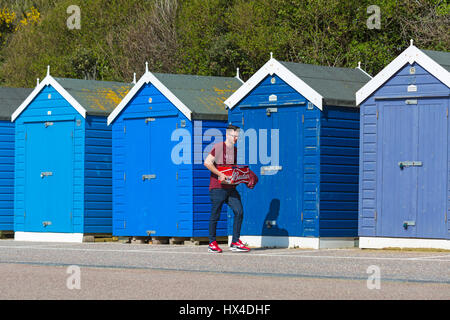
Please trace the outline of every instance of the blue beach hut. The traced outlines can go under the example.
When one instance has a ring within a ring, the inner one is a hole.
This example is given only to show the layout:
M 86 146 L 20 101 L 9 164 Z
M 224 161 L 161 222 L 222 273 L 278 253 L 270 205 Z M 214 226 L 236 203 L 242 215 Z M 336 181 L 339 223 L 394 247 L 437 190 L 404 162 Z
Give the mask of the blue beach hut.
M 24 100 L 31 93 L 32 89 L 26 88 L 20 88 L 0 87 L 0 231 L 13 231 L 14 227 L 14 144 L 15 146 L 14 137 L 15 130 L 14 125 L 11 121 L 11 115 Z
M 16 126 L 15 141 L 16 145 L 15 160 L 15 213 L 14 228 L 16 240 L 81 242 L 85 234 L 103 234 L 112 232 L 111 131 L 106 122 L 107 116 L 131 88 L 131 84 L 103 81 L 53 78 L 48 71 L 47 75 L 11 116 Z
M 113 127 L 113 234 L 119 236 L 142 236 L 184 238 L 199 238 L 208 236 L 208 224 L 211 208 L 208 189 L 209 185 L 210 173 L 203 165 L 203 156 L 209 152 L 213 144 L 225 139 L 225 129 L 227 125 L 227 112 L 223 103 L 242 83 L 238 78 L 152 73 L 147 68 L 145 73 L 108 118 L 108 123 Z M 226 236 L 226 210 L 225 205 L 217 229 L 217 236 Z
M 448 160 L 450 155 L 449 141 L 450 53 L 418 49 L 412 44 L 356 93 L 356 100 L 361 109 L 359 213 L 360 248 L 409 247 L 450 248 L 449 164 Z
M 253 190 L 240 186 L 244 209 L 244 218 L 241 234 L 241 240 L 253 246 L 303 247 L 312 248 L 355 246 L 358 228 L 358 185 L 359 111 L 355 104 L 355 92 L 370 80 L 370 76 L 361 69 L 338 68 L 278 61 L 272 58 L 262 67 L 225 102 L 229 109 L 229 122 L 243 128 L 238 149 L 238 162 L 248 165 L 259 177 L 259 182 Z M 230 215 L 229 224 L 233 221 Z

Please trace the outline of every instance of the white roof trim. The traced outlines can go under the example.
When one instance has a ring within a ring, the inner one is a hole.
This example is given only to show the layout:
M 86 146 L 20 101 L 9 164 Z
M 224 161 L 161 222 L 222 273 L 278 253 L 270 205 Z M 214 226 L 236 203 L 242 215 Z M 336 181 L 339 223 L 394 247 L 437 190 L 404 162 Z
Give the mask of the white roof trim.
M 50 75 L 48 70 L 46 77 L 40 82 L 26 99 L 22 103 L 11 116 L 11 122 L 14 122 L 17 118 L 28 106 L 33 100 L 41 91 L 44 87 L 50 85 L 69 102 L 69 104 L 73 107 L 85 118 L 86 116 L 86 111 L 61 85 Z
M 126 106 L 137 93 L 143 85 L 147 83 L 151 83 L 172 103 L 190 120 L 191 120 L 192 111 L 180 100 L 161 82 L 150 72 L 147 69 L 144 74 L 128 93 L 122 100 L 116 108 L 110 114 L 107 119 L 107 124 L 110 125 Z
M 413 45 L 411 45 L 405 50 L 359 90 L 356 93 L 356 105 L 360 104 L 370 96 L 375 91 L 387 81 L 407 63 L 412 64 L 415 62 L 425 69 L 448 87 L 450 87 L 450 73 L 444 68 L 425 54 L 425 53 Z
M 233 94 L 224 102 L 227 107 L 231 109 L 238 103 L 251 91 L 268 75 L 273 75 L 274 73 L 321 110 L 323 106 L 323 97 L 317 92 L 283 65 L 273 58 L 272 58 L 262 67 L 246 82 Z

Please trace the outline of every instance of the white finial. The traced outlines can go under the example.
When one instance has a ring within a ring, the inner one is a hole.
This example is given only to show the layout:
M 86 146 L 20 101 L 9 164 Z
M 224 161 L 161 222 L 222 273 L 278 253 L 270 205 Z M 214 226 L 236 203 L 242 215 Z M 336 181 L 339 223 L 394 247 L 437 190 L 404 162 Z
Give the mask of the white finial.
M 235 78 L 236 78 L 243 83 L 245 82 L 240 78 L 239 69 L 238 67 L 236 70 L 236 74 Z
M 410 46 L 413 46 L 413 41 L 414 43 L 413 39 L 410 39 Z
M 358 61 L 358 66 L 355 68 L 358 69 L 370 78 L 374 78 L 373 77 L 361 68 L 361 61 Z
M 39 84 L 39 78 L 37 78 L 37 87 Z
M 148 62 L 145 63 L 146 67 L 146 72 L 149 72 L 148 67 Z
M 273 59 L 273 52 L 270 52 L 270 58 Z
M 136 73 L 134 73 L 133 76 L 133 84 L 136 84 Z
M 47 68 L 47 76 L 51 75 L 50 74 L 50 65 L 48 65 Z

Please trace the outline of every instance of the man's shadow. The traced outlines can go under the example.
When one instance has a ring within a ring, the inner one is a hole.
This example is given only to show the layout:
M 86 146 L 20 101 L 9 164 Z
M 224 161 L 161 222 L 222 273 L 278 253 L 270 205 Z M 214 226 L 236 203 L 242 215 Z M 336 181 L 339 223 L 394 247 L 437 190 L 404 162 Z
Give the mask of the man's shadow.
M 280 199 L 272 199 L 269 206 L 269 210 L 263 222 L 261 236 L 262 234 L 261 245 L 263 247 L 274 247 L 272 246 L 281 247 L 289 247 L 288 230 L 284 229 L 278 227 L 278 221 L 280 210 Z M 270 239 L 267 237 L 271 237 Z M 271 238 L 276 237 L 278 238 Z

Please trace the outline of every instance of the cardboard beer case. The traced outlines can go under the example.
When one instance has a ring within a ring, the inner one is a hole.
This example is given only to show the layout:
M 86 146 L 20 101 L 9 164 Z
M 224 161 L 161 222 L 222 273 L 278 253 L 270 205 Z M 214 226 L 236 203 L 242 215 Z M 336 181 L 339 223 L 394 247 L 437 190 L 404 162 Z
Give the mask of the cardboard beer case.
M 221 172 L 226 175 L 226 180 L 222 181 L 222 183 L 237 185 L 238 184 L 243 183 L 247 184 L 250 180 L 250 171 L 248 166 L 244 165 L 233 165 L 229 166 L 218 166 L 217 169 Z

